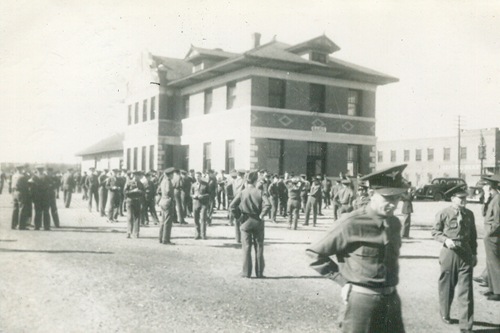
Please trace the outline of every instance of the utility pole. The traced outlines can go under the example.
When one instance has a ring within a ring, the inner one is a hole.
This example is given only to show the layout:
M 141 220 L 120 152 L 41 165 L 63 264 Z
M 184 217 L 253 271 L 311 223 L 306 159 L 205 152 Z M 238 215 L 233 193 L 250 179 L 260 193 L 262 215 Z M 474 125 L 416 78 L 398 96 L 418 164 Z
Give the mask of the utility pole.
M 461 118 L 459 114 L 458 117 L 458 176 L 456 177 L 461 178 Z
M 484 137 L 482 131 L 480 131 L 480 143 L 478 151 L 479 152 L 480 166 L 480 174 L 482 177 L 484 173 L 483 170 L 483 162 L 486 158 L 486 145 Z

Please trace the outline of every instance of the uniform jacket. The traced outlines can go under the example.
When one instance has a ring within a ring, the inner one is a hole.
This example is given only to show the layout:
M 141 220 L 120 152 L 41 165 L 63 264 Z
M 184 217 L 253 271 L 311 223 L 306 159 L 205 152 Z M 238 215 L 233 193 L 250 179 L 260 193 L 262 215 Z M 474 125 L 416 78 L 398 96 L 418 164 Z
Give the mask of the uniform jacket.
M 280 193 L 279 192 L 279 184 L 277 181 L 276 183 L 272 182 L 268 187 L 268 192 L 269 196 L 274 198 L 278 198 Z
M 313 182 L 310 187 L 310 189 L 309 196 L 313 197 L 316 199 L 320 199 L 322 194 L 321 187 L 321 186 L 319 183 Z
M 200 180 L 198 184 L 198 182 L 194 182 L 192 185 L 191 190 L 191 196 L 193 200 L 193 205 L 194 207 L 198 207 L 201 205 L 206 205 L 208 204 L 209 194 L 209 186 L 207 182 Z
M 434 226 L 432 232 L 432 236 L 439 242 L 444 243 L 447 238 L 451 239 L 455 241 L 459 241 L 459 248 L 464 251 L 465 256 L 477 254 L 477 235 L 474 216 L 472 212 L 468 209 L 464 208 L 461 209 L 461 217 L 459 217 L 459 209 L 451 206 L 442 210 L 436 214 Z
M 67 190 L 71 191 L 75 188 L 76 184 L 76 182 L 72 174 L 68 172 L 63 175 L 63 190 Z
M 300 200 L 301 198 L 301 194 L 303 190 L 303 184 L 300 182 L 295 184 L 291 182 L 287 184 L 288 194 L 288 199 L 291 200 Z
M 125 197 L 130 200 L 142 200 L 144 193 L 144 188 L 143 184 L 139 181 L 134 180 L 136 179 L 129 179 L 126 184 L 124 190 Z
M 487 236 L 492 237 L 500 237 L 500 194 L 497 193 L 492 196 L 487 208 L 484 221 L 485 225 L 485 232 Z
M 347 205 L 352 206 L 352 202 L 354 197 L 354 193 L 350 187 L 344 187 L 346 188 L 341 188 L 336 194 L 333 199 L 338 203 L 342 205 Z
M 86 181 L 86 185 L 88 189 L 94 189 L 98 188 L 99 184 L 98 177 L 95 173 L 88 175 Z
M 256 222 L 263 219 L 261 218 L 265 216 L 270 209 L 271 205 L 267 196 L 262 191 L 251 184 L 247 184 L 247 187 L 236 196 L 230 205 L 230 209 L 233 215 L 238 216 L 241 212 L 241 214 L 251 218 Z
M 402 204 L 402 208 L 401 212 L 404 214 L 409 214 L 413 213 L 413 207 L 412 203 L 413 199 L 413 194 L 406 192 L 401 196 Z
M 174 209 L 175 205 L 174 189 L 171 181 L 166 175 L 162 180 L 162 181 L 157 191 L 161 196 L 159 204 L 162 209 L 163 210 L 168 211 L 166 210 Z
M 319 241 L 311 245 L 306 251 L 312 259 L 310 266 L 321 274 L 329 276 L 340 284 L 350 283 L 373 288 L 396 286 L 398 282 L 399 267 L 398 260 L 401 244 L 400 230 L 401 226 L 399 219 L 394 216 L 385 217 L 378 215 L 368 206 L 343 217 L 340 222 Z M 345 262 L 340 268 L 340 276 L 338 264 L 329 257 L 334 255 L 338 258 L 338 262 Z

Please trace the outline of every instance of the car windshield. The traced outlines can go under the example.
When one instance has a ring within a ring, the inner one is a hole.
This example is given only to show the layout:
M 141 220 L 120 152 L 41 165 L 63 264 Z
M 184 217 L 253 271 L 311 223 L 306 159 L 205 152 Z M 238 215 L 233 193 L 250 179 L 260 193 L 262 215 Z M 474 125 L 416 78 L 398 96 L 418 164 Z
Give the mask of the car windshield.
M 436 185 L 441 183 L 441 180 L 439 179 L 434 179 L 431 183 L 432 185 Z

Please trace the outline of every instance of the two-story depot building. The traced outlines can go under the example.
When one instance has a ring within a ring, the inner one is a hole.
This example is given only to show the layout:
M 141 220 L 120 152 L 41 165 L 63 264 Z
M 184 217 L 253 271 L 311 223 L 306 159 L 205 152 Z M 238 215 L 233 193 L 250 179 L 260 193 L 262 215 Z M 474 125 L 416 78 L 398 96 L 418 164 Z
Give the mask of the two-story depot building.
M 192 46 L 183 60 L 147 54 L 143 54 L 142 67 L 128 84 L 128 123 L 124 139 L 124 161 L 128 169 L 163 169 L 170 166 L 186 169 L 205 170 L 209 169 L 220 170 L 263 168 L 273 173 L 305 173 L 309 176 L 320 174 L 336 176 L 341 172 L 353 175 L 370 173 L 375 166 L 375 99 L 377 86 L 399 81 L 393 77 L 334 58 L 330 55 L 339 50 L 338 46 L 324 35 L 296 45 L 289 45 L 275 40 L 259 46 L 260 34 L 254 34 L 253 48 L 241 54 L 227 52 L 220 49 L 205 49 Z

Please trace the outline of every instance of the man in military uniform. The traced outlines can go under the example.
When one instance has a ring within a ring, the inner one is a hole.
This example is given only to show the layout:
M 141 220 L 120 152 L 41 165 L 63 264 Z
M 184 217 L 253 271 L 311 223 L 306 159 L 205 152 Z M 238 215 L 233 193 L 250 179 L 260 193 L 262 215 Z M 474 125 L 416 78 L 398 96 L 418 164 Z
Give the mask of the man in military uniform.
M 332 184 L 330 180 L 325 176 L 324 175 L 323 180 L 321 183 L 323 195 L 324 207 L 326 209 L 330 207 L 331 203 L 331 194 Z
M 152 218 L 155 225 L 157 225 L 159 221 L 156 211 L 156 200 L 157 187 L 152 178 L 152 173 L 148 172 L 143 179 L 143 183 L 145 190 L 144 204 L 143 211 L 143 218 L 146 225 L 149 225 L 149 220 L 148 213 L 150 213 Z
M 357 195 L 353 202 L 353 210 L 356 210 L 361 208 L 365 206 L 369 203 L 370 199 L 370 198 L 368 194 L 368 189 L 366 185 L 364 184 L 359 184 L 358 187 Z M 402 196 L 403 197 L 404 193 Z
M 58 213 L 56 197 L 58 198 L 57 194 L 58 195 L 61 182 L 59 175 L 54 173 L 52 168 L 47 168 L 48 172 L 47 177 L 51 191 L 49 192 L 49 196 L 48 198 L 49 202 L 50 212 L 52 219 L 56 228 L 60 228 L 60 223 Z
M 43 219 L 43 224 L 44 230 L 50 230 L 50 215 L 49 211 L 50 207 L 50 200 L 51 196 L 55 196 L 55 191 L 52 187 L 48 176 L 44 172 L 44 166 L 38 166 L 35 173 L 34 177 L 31 179 L 32 183 L 32 195 L 33 201 L 35 208 L 35 230 L 40 230 Z
M 285 178 L 282 174 L 281 176 L 280 174 L 278 183 L 279 199 L 279 213 L 282 217 L 286 218 L 287 216 L 287 209 L 288 195 L 288 191 L 287 187 L 285 183 Z
M 401 199 L 403 203 L 401 213 L 403 214 L 402 217 L 402 238 L 409 238 L 410 229 L 411 225 L 411 215 L 413 212 L 413 203 L 412 205 L 413 197 L 413 192 L 411 187 L 411 183 L 409 183 L 409 187 L 407 192 L 403 194 Z
M 435 223 L 432 232 L 432 236 L 439 242 L 443 244 L 440 254 L 440 258 L 441 272 L 438 283 L 441 318 L 446 324 L 451 324 L 450 313 L 451 304 L 453 300 L 454 296 L 455 287 L 457 287 L 457 293 L 459 312 L 459 324 L 462 332 L 472 332 L 474 307 L 473 300 L 473 288 L 472 284 L 473 272 L 473 268 L 477 263 L 477 236 L 474 216 L 472 212 L 465 208 L 466 202 L 467 192 L 457 192 L 451 197 L 452 205 L 442 210 L 436 214 Z
M 268 187 L 268 192 L 269 198 L 271 205 L 271 218 L 272 222 L 276 223 L 276 217 L 278 209 L 279 199 L 279 187 L 278 183 L 279 179 L 278 175 L 274 174 L 272 181 Z
M 104 217 L 106 212 L 106 205 L 108 192 L 106 188 L 106 180 L 108 177 L 108 169 L 104 169 L 102 173 L 98 176 L 99 192 L 99 208 L 100 216 Z
M 127 238 L 130 238 L 132 234 L 134 237 L 139 238 L 140 225 L 141 213 L 141 204 L 143 199 L 144 193 L 144 187 L 140 180 L 143 175 L 141 171 L 133 171 L 133 178 L 127 181 L 124 189 L 124 193 L 126 198 L 127 214 Z
M 160 243 L 167 245 L 172 245 L 171 238 L 171 234 L 172 224 L 174 220 L 175 210 L 176 208 L 174 194 L 174 190 L 171 179 L 172 179 L 175 168 L 171 167 L 164 170 L 164 176 L 159 187 L 158 188 L 158 192 L 161 196 L 159 205 L 162 210 L 162 223 L 160 228 L 159 239 Z
M 301 194 L 303 191 L 303 185 L 298 179 L 294 177 L 287 183 L 288 195 L 288 201 L 287 205 L 289 229 L 292 229 L 292 221 L 293 219 L 293 230 L 296 230 L 298 222 L 301 206 Z
M 209 196 L 209 204 L 207 214 L 207 225 L 211 225 L 213 212 L 215 208 L 215 203 L 217 192 L 217 179 L 215 175 L 214 176 L 214 171 L 210 169 L 207 173 L 208 173 L 208 179 L 207 184 L 208 182 Z
M 118 179 L 116 175 L 119 171 L 118 169 L 114 169 L 109 172 L 109 176 L 105 182 L 105 187 L 108 193 L 106 207 L 107 221 L 113 223 L 111 222 L 116 222 L 119 207 L 120 203 L 120 192 L 121 188 L 120 188 Z
M 66 208 L 69 208 L 70 204 L 71 204 L 72 194 L 75 188 L 76 183 L 74 178 L 73 175 L 73 169 L 69 168 L 65 174 L 64 173 L 62 183 L 63 191 L 63 195 L 64 203 Z
M 487 183 L 483 188 L 486 194 L 489 194 L 487 201 L 487 208 L 485 213 L 484 226 L 485 235 L 484 238 L 486 258 L 487 274 L 487 280 L 488 290 L 485 294 L 488 300 L 495 301 L 500 301 L 500 194 L 498 190 L 500 182 L 500 176 L 496 175 L 492 176 L 484 177 Z
M 246 188 L 237 195 L 230 205 L 231 212 L 237 216 L 240 215 L 242 239 L 243 261 L 242 277 L 250 278 L 252 274 L 252 244 L 255 248 L 256 255 L 255 262 L 255 272 L 257 278 L 264 278 L 263 272 L 264 270 L 264 222 L 263 218 L 269 210 L 271 206 L 265 193 L 257 188 L 256 184 L 258 179 L 258 173 L 254 171 L 248 173 Z
M 227 177 L 225 184 L 225 192 L 227 196 L 228 208 L 228 221 L 229 219 L 228 225 L 233 226 L 235 222 L 235 219 L 229 208 L 229 204 L 231 203 L 235 196 L 234 193 L 234 188 L 233 183 L 237 176 L 237 174 L 236 170 L 231 170 L 229 176 L 231 177 Z
M 226 208 L 226 199 L 225 186 L 226 180 L 225 171 L 221 170 L 220 174 L 217 178 L 217 210 L 221 210 L 220 209 L 222 203 L 222 209 L 225 210 Z
M 96 172 L 95 173 L 95 168 L 91 167 L 89 170 L 89 174 L 87 178 L 86 179 L 86 186 L 88 190 L 88 195 L 89 205 L 88 203 L 89 212 L 91 212 L 92 208 L 92 201 L 94 198 L 96 206 L 96 210 L 99 211 L 99 193 L 98 191 L 99 187 L 98 176 Z
M 27 230 L 27 227 L 29 220 L 31 204 L 30 191 L 28 183 L 28 177 L 24 173 L 24 166 L 18 165 L 16 167 L 16 171 L 12 177 L 12 190 L 13 202 L 14 206 L 12 215 L 11 228 L 14 229 L 17 227 L 21 230 Z
M 184 212 L 182 206 L 182 198 L 183 180 L 181 176 L 180 172 L 178 169 L 174 168 L 174 172 L 172 176 L 171 181 L 173 186 L 175 202 L 175 208 L 177 219 L 177 223 L 183 224 L 187 224 L 184 219 L 185 217 Z
M 337 179 L 335 182 L 335 185 L 332 186 L 331 195 L 331 202 L 333 209 L 333 219 L 334 221 L 338 219 L 339 218 L 338 214 L 338 210 L 340 207 L 339 203 L 335 201 L 335 198 L 337 194 L 340 190 L 342 188 L 341 179 Z
M 116 178 L 116 186 L 119 188 L 116 194 L 118 197 L 118 207 L 117 212 L 120 216 L 124 216 L 124 203 L 125 201 L 124 190 L 127 180 L 127 175 L 126 170 L 121 170 L 117 173 Z M 118 217 L 116 216 L 115 220 Z
M 352 211 L 352 202 L 354 199 L 354 194 L 351 188 L 351 182 L 347 179 L 341 180 L 342 187 L 336 194 L 333 199 L 336 204 L 338 208 L 337 213 L 337 217 L 340 218 L 343 213 L 347 213 Z
M 301 178 L 300 181 L 302 185 L 300 196 L 301 198 L 301 209 L 303 213 L 305 212 L 305 208 L 307 203 L 308 196 L 310 189 L 310 183 L 307 179 L 307 177 L 305 174 L 301 174 L 300 177 Z
M 323 239 L 311 245 L 306 251 L 312 259 L 311 267 L 323 275 L 328 277 L 341 285 L 341 295 L 346 305 L 345 311 L 342 318 L 342 329 L 344 333 L 405 333 L 404 325 L 402 319 L 401 302 L 396 289 L 399 279 L 399 267 L 398 260 L 401 244 L 400 231 L 401 227 L 399 219 L 393 215 L 401 195 L 406 190 L 402 177 L 402 171 L 407 165 L 402 165 L 373 173 L 363 177 L 375 191 L 371 201 L 367 206 L 341 218 L 341 222 L 328 232 Z M 341 266 L 331 258 L 334 254 L 337 258 L 339 263 L 344 262 Z
M 191 217 L 192 215 L 192 204 L 190 195 L 192 183 L 193 183 L 193 179 L 189 176 L 185 170 L 181 170 L 182 185 L 181 194 L 181 200 L 182 212 L 184 217 Z
M 233 182 L 233 193 L 235 197 L 245 188 L 245 182 L 244 178 L 246 173 L 246 170 L 241 169 L 237 171 L 237 175 Z M 233 216 L 235 215 L 233 213 L 232 215 L 234 218 L 235 234 L 235 239 L 237 243 L 241 243 L 241 232 L 240 228 L 241 224 L 240 223 L 240 219 Z
M 86 182 L 87 178 L 88 177 L 87 172 L 84 172 L 82 176 L 80 181 L 81 187 L 83 191 L 82 200 L 88 200 L 88 190 Z
M 303 225 L 308 227 L 309 223 L 309 219 L 312 209 L 313 219 L 313 226 L 316 226 L 318 211 L 318 206 L 321 206 L 321 186 L 320 179 L 315 178 L 310 186 L 310 190 L 308 194 L 308 197 L 305 210 L 305 221 Z
M 194 220 L 196 228 L 196 232 L 195 239 L 197 240 L 202 239 L 206 239 L 207 213 L 209 206 L 209 197 L 210 193 L 209 190 L 208 183 L 202 180 L 202 176 L 201 172 L 196 172 L 196 180 L 192 185 L 191 192 L 191 196 L 193 200 L 193 208 Z

